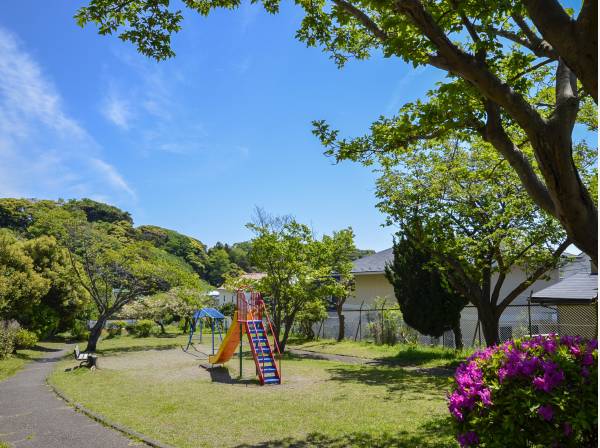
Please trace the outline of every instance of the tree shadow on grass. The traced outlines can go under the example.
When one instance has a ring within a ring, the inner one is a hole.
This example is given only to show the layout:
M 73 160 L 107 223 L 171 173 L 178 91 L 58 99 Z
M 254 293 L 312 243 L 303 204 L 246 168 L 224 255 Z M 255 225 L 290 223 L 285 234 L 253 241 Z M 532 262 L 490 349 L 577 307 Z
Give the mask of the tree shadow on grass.
M 417 374 L 447 378 L 453 376 L 454 370 L 446 367 L 419 367 L 418 364 L 413 364 L 406 362 L 397 362 L 396 358 L 392 357 L 369 359 L 343 355 L 327 354 L 317 352 L 313 353 L 306 352 L 300 353 L 296 351 L 295 353 L 287 352 L 284 356 L 284 360 L 303 359 L 326 360 L 343 363 L 350 365 L 360 365 L 376 367 L 378 366 L 385 367 L 394 367 Z
M 375 434 L 364 432 L 357 432 L 335 437 L 319 433 L 312 433 L 303 439 L 287 438 L 262 442 L 257 444 L 241 444 L 235 448 L 345 448 L 349 447 L 362 448 L 453 448 L 457 446 L 451 435 L 449 419 L 444 418 L 430 421 L 419 427 L 414 432 L 402 431 L 391 433 L 379 433 Z
M 327 369 L 328 372 L 332 374 L 331 380 L 345 383 L 350 382 L 370 386 L 385 386 L 389 392 L 398 392 L 419 394 L 425 399 L 430 397 L 439 399 L 441 393 L 448 389 L 449 381 L 447 377 L 426 375 L 421 372 L 415 372 L 404 369 L 387 366 L 359 365 L 339 365 Z
M 176 348 L 180 348 L 182 345 L 176 343 L 170 344 L 156 344 L 148 343 L 148 344 L 132 346 L 116 347 L 105 348 L 97 350 L 98 354 L 106 355 L 120 353 L 125 353 L 142 351 L 153 350 L 170 350 Z

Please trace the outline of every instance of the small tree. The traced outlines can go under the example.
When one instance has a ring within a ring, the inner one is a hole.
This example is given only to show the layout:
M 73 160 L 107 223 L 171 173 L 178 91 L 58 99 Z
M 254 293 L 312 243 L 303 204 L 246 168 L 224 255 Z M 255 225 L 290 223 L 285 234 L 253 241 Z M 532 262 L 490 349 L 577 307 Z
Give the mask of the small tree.
M 337 341 L 342 341 L 345 337 L 345 317 L 343 313 L 343 307 L 347 299 L 354 289 L 354 280 L 351 273 L 353 256 L 356 252 L 356 248 L 354 242 L 354 235 L 352 229 L 348 228 L 340 231 L 334 231 L 332 236 L 324 235 L 321 241 L 321 247 L 320 256 L 323 257 L 324 264 L 331 266 L 333 276 L 336 281 L 327 283 L 329 296 L 333 299 L 338 317 L 339 323 Z
M 247 226 L 257 235 L 252 241 L 250 256 L 252 264 L 268 275 L 259 282 L 259 289 L 267 294 L 272 310 L 274 329 L 281 350 L 284 350 L 291 330 L 298 315 L 308 304 L 316 300 L 325 301 L 326 297 L 345 294 L 344 284 L 337 281 L 332 274 L 337 268 L 346 277 L 350 270 L 344 256 L 337 256 L 349 248 L 347 244 L 343 244 L 344 250 L 338 250 L 338 243 L 342 241 L 347 243 L 349 235 L 351 240 L 351 230 L 341 231 L 337 237 L 324 237 L 322 241 L 318 240 L 308 226 L 299 223 L 290 217 L 274 217 L 267 215 L 264 211 L 257 209 L 255 221 Z
M 189 321 L 194 311 L 208 305 L 210 299 L 207 294 L 208 290 L 208 285 L 203 285 L 198 289 L 193 289 L 178 287 L 146 297 L 125 305 L 120 313 L 122 316 L 153 321 L 159 326 L 162 334 L 166 334 L 165 323 L 177 317 L 184 320 L 186 329 Z
M 127 304 L 157 292 L 169 290 L 173 286 L 184 284 L 191 286 L 198 286 L 198 279 L 187 265 L 178 259 L 144 242 L 134 242 L 126 244 L 95 231 L 94 225 L 87 223 L 75 223 L 68 228 L 67 242 L 72 267 L 81 285 L 87 290 L 95 305 L 97 312 L 97 320 L 90 332 L 86 351 L 94 352 L 103 327 L 107 321 Z
M 462 349 L 463 345 L 460 324 L 460 313 L 468 301 L 450 288 L 445 277 L 436 267 L 418 226 L 413 224 L 411 234 L 406 231 L 400 235 L 399 241 L 394 243 L 394 263 L 386 267 L 386 276 L 393 286 L 405 323 L 423 334 L 439 338 L 445 332 L 451 329 L 454 333 L 455 345 L 456 349 Z

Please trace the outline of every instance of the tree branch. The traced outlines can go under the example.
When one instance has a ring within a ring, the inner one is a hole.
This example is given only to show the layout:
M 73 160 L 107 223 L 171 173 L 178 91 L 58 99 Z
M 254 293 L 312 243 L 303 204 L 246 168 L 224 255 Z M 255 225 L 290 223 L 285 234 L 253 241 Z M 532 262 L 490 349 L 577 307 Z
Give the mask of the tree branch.
M 571 240 L 568 238 L 560 244 L 552 254 L 552 259 L 538 267 L 527 279 L 522 282 L 505 297 L 497 308 L 498 314 L 501 314 L 509 304 L 513 301 L 541 276 L 554 266 L 558 258 L 571 243 Z
M 480 133 L 483 139 L 493 145 L 510 164 L 517 173 L 527 191 L 538 205 L 552 215 L 556 216 L 555 207 L 547 188 L 537 175 L 526 156 L 512 141 L 504 129 L 502 123 L 499 109 L 497 105 L 491 101 L 485 100 L 485 106 L 487 118 L 486 124 L 481 128 Z
M 529 16 L 546 41 L 550 43 L 555 50 L 576 75 L 588 93 L 598 102 L 598 43 L 597 0 L 585 0 L 577 21 L 572 20 L 558 0 L 523 0 Z
M 370 31 L 372 35 L 379 39 L 380 41 L 385 42 L 388 37 L 386 33 L 365 13 L 355 6 L 349 2 L 345 0 L 333 0 L 333 2 L 348 13 L 354 17 L 366 27 Z

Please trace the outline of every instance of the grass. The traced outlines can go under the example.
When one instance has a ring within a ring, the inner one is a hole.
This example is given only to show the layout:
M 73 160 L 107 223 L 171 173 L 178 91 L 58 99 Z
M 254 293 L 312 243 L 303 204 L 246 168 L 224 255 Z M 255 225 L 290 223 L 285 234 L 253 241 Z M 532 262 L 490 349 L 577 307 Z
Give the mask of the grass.
M 253 362 L 246 356 L 243 379 L 238 380 L 238 359 L 234 358 L 223 368 L 208 372 L 199 366 L 201 361 L 178 350 L 163 350 L 165 338 L 137 339 L 124 336 L 102 342 L 100 346 L 104 355 L 100 369 L 93 372 L 86 369 L 69 370 L 75 365 L 72 360 L 63 360 L 50 377 L 50 382 L 74 400 L 114 421 L 161 441 L 177 447 L 325 447 L 416 447 L 431 448 L 456 447 L 451 435 L 444 395 L 448 387 L 448 379 L 417 374 L 390 366 L 353 365 L 330 361 L 309 359 L 288 355 L 283 364 L 284 385 L 260 387 L 255 380 Z M 178 342 L 186 337 L 170 338 Z M 140 351 L 144 346 L 156 349 Z M 207 345 L 200 350 L 209 351 Z
M 345 340 L 341 342 L 331 339 L 321 339 L 314 341 L 307 341 L 294 344 L 290 343 L 290 348 L 294 348 L 313 351 L 322 353 L 342 355 L 381 360 L 401 366 L 444 367 L 451 368 L 455 367 L 469 355 L 471 351 L 456 352 L 455 350 L 441 347 L 408 344 L 386 345 L 379 345 L 366 341 L 357 342 Z
M 3 381 L 16 373 L 20 370 L 31 360 L 43 357 L 50 351 L 60 350 L 64 344 L 61 342 L 40 342 L 33 349 L 18 350 L 16 354 L 14 354 L 4 359 L 0 360 L 0 381 Z

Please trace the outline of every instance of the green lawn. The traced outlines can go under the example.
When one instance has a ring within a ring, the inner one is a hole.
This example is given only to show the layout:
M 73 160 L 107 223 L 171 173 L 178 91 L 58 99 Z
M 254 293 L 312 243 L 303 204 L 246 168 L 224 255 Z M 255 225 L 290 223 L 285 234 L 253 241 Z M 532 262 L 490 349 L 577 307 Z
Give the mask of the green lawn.
M 137 339 L 126 336 L 100 342 L 103 355 L 99 370 L 71 369 L 75 364 L 72 360 L 63 360 L 50 378 L 51 383 L 75 400 L 115 421 L 161 441 L 179 447 L 348 447 L 456 447 L 450 432 L 445 401 L 448 379 L 407 372 L 395 367 L 357 365 L 287 356 L 282 367 L 284 385 L 259 387 L 255 378 L 253 362 L 246 356 L 243 380 L 238 380 L 238 359 L 234 358 L 220 371 L 208 372 L 200 366 L 200 359 L 182 352 L 180 348 L 168 349 L 167 339 L 182 345 L 186 337 Z M 200 351 L 209 351 L 207 346 L 199 346 Z M 192 351 L 199 358 L 203 353 Z
M 371 342 L 361 342 L 347 341 L 337 342 L 332 339 L 319 339 L 321 340 L 296 343 L 290 343 L 289 347 L 323 353 L 345 355 L 365 358 L 385 360 L 398 365 L 405 366 L 436 367 L 455 367 L 467 357 L 472 351 L 457 352 L 451 349 L 410 344 L 384 345 L 376 345 Z
M 18 372 L 22 368 L 30 361 L 34 359 L 44 357 L 50 351 L 60 350 L 65 345 L 61 342 L 39 342 L 35 348 L 24 350 L 18 350 L 16 354 L 10 356 L 0 361 L 0 381 L 2 381 Z

